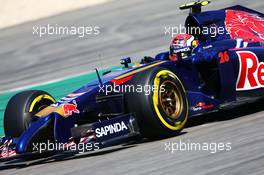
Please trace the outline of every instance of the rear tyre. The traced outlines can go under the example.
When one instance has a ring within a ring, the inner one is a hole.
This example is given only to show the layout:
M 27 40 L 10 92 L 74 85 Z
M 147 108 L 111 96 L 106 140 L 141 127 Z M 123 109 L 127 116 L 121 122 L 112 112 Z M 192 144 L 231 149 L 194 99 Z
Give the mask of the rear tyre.
M 32 90 L 28 91 L 25 91 L 17 94 L 12 97 L 9 101 L 6 108 L 4 116 L 4 128 L 5 134 L 6 136 L 15 137 L 19 137 L 30 125 L 32 121 L 32 117 L 38 112 L 51 104 L 55 102 L 55 100 L 51 95 L 46 92 L 37 90 Z
M 148 89 L 150 86 L 151 88 L 150 92 L 144 91 L 142 93 L 138 92 L 132 92 L 125 94 L 125 101 L 128 112 L 134 113 L 137 119 L 140 131 L 143 136 L 149 138 L 154 139 L 168 137 L 177 135 L 184 127 L 188 117 L 188 101 L 186 95 L 185 90 L 181 82 L 178 78 L 174 73 L 167 69 L 157 67 L 152 69 L 142 72 L 134 76 L 130 83 L 135 87 L 142 87 Z

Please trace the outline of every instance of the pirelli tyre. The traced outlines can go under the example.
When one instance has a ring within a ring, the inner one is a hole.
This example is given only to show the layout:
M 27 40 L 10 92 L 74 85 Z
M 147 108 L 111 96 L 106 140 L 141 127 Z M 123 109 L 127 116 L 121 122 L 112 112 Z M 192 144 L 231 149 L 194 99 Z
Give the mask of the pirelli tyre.
M 17 94 L 12 97 L 9 101 L 6 108 L 4 116 L 4 128 L 5 134 L 6 136 L 15 137 L 19 137 L 30 125 L 32 121 L 32 118 L 37 112 L 55 102 L 55 100 L 51 95 L 46 92 L 38 90 L 31 90 L 29 91 L 25 91 Z
M 132 79 L 129 85 L 136 87 L 134 92 L 125 93 L 125 102 L 128 112 L 134 113 L 138 122 L 139 127 L 141 134 L 145 137 L 153 139 L 168 137 L 176 135 L 183 129 L 188 117 L 188 102 L 183 84 L 181 82 L 177 76 L 172 72 L 170 70 L 158 67 L 156 67 L 149 70 L 144 71 L 135 75 Z

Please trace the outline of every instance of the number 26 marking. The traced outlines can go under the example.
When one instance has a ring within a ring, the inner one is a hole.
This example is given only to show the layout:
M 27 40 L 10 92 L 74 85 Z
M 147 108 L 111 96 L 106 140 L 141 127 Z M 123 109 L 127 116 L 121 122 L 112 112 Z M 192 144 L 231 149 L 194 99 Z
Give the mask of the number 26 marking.
M 223 52 L 218 53 L 218 55 L 220 58 L 220 62 L 218 63 L 222 64 L 229 61 L 230 59 L 227 51 Z

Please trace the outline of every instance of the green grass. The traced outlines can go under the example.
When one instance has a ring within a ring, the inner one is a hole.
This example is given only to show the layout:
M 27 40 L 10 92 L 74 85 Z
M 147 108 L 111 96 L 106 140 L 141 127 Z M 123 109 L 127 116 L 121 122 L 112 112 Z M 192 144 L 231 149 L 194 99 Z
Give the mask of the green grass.
M 34 87 L 21 90 L 12 92 L 4 93 L 0 94 L 0 136 L 4 136 L 3 121 L 3 119 L 5 108 L 10 98 L 17 93 L 26 90 L 43 90 L 51 94 L 57 100 L 66 95 L 76 90 L 90 81 L 91 81 L 97 78 L 95 73 L 90 73 L 82 75 L 71 78 L 66 79 L 56 82 L 43 85 L 35 86 Z M 109 69 L 113 71 L 121 67 L 119 66 L 115 67 Z M 101 74 L 104 71 L 100 71 Z

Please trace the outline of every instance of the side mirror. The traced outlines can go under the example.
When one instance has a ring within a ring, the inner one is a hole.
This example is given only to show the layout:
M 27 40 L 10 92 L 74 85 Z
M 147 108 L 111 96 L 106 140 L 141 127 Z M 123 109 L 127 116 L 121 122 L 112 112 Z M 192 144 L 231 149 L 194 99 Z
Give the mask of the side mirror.
M 125 58 L 122 58 L 120 61 L 120 63 L 122 66 L 123 64 L 125 68 L 128 68 L 128 64 L 131 63 L 131 58 L 129 57 Z

